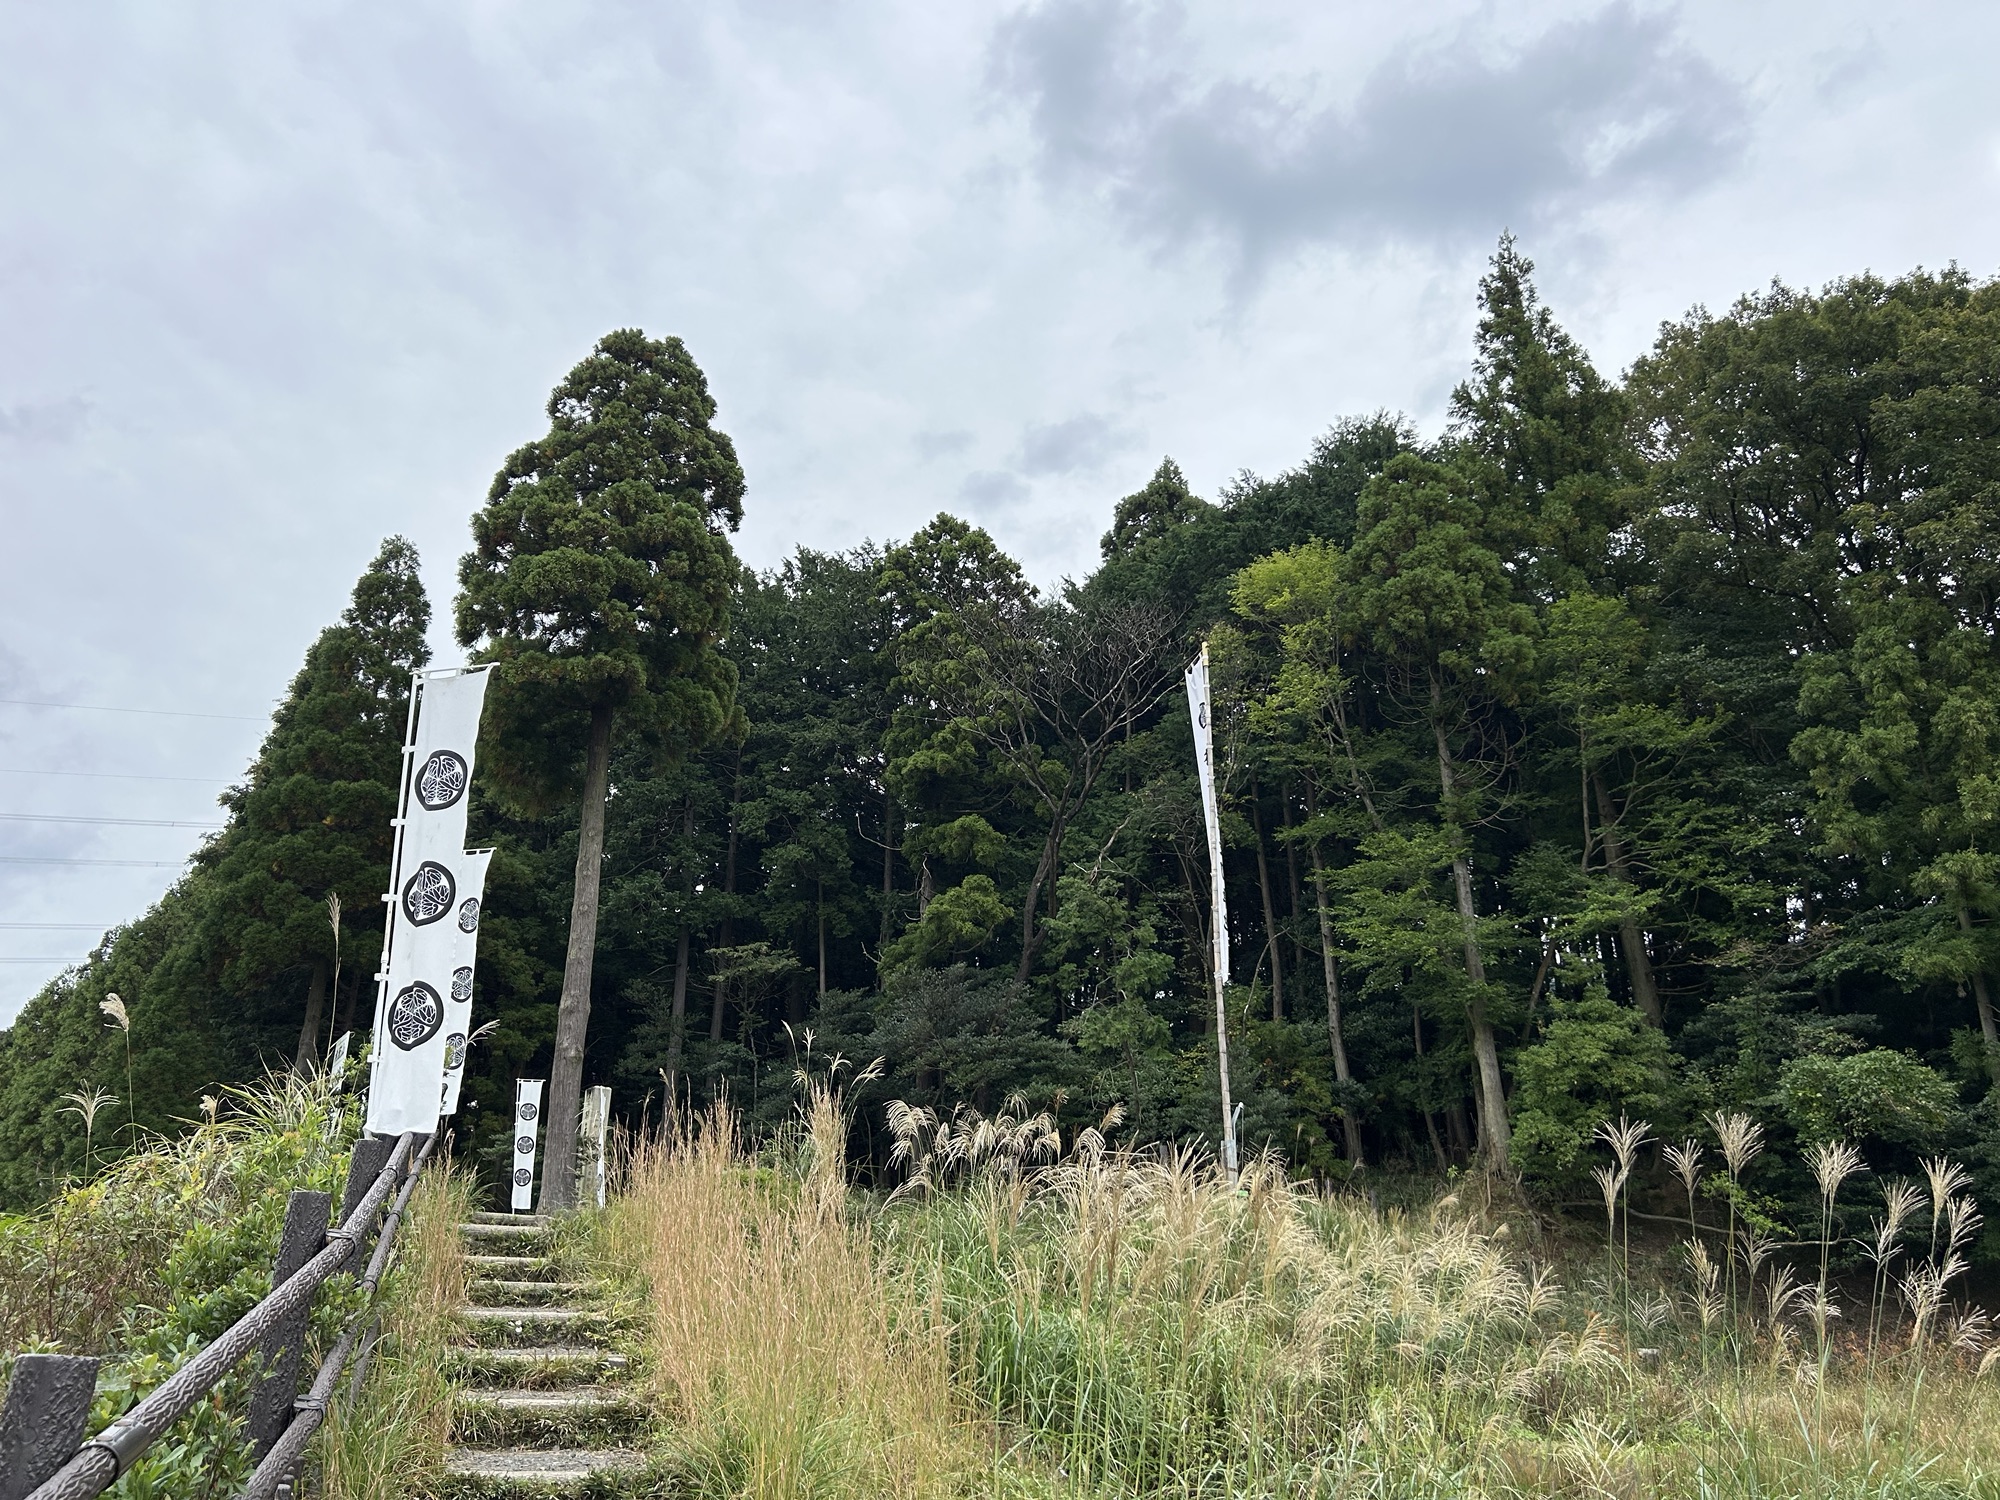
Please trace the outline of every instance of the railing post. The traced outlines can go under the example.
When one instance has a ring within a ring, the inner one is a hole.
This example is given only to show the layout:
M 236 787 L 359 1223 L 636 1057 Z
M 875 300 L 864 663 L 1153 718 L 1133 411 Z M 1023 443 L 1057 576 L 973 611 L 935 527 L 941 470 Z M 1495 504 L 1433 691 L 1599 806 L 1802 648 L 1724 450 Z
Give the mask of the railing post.
M 260 1349 L 265 1372 L 251 1394 L 248 1415 L 248 1433 L 258 1460 L 269 1450 L 290 1420 L 311 1306 L 310 1297 L 267 1334 Z M 271 1278 L 274 1289 L 311 1260 L 325 1244 L 331 1206 L 331 1194 L 300 1190 L 289 1194 L 282 1238 Z
M 96 1358 L 26 1353 L 16 1359 L 4 1403 L 0 1403 L 0 1500 L 21 1500 L 54 1474 L 80 1446 L 93 1398 L 99 1362 Z
M 382 1172 L 395 1145 L 395 1140 L 385 1137 L 365 1135 L 356 1140 L 352 1153 L 338 1224 L 345 1225 Z M 357 1273 L 367 1262 L 372 1236 L 365 1235 L 358 1244 L 352 1266 Z

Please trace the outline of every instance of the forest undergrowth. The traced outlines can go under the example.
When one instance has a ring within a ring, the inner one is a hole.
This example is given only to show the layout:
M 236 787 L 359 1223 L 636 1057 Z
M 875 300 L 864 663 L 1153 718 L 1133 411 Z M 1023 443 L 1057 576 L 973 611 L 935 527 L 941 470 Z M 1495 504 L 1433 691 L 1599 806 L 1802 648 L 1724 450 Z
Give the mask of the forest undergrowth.
M 673 1466 L 700 1496 L 1632 1496 L 1743 1497 L 2000 1495 L 2000 1406 L 1984 1313 L 1959 1303 L 1963 1243 L 1977 1219 L 1952 1176 L 1882 1189 L 1871 1268 L 1857 1281 L 1821 1275 L 1819 1246 L 1773 1246 L 1742 1226 L 1647 1255 L 1627 1241 L 1621 1167 L 1599 1247 L 1550 1235 L 1514 1196 L 1476 1178 L 1407 1208 L 1291 1182 L 1275 1158 L 1254 1162 L 1233 1188 L 1210 1160 L 1185 1150 L 1131 1151 L 1017 1108 L 991 1118 L 891 1108 L 905 1184 L 886 1198 L 850 1188 L 839 1098 L 816 1086 L 797 1132 L 754 1154 L 727 1108 L 632 1149 L 623 1194 L 602 1221 L 606 1253 L 651 1293 L 651 1368 Z

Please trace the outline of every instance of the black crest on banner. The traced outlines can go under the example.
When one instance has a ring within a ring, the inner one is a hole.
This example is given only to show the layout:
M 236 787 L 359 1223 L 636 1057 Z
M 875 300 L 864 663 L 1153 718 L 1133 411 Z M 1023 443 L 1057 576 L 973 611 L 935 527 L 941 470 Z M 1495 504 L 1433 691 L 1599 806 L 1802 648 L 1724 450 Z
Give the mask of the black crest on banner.
M 423 926 L 439 920 L 450 912 L 456 895 L 455 881 L 450 871 L 443 865 L 427 860 L 422 863 L 406 883 L 402 895 L 402 905 L 406 916 L 414 925 Z
M 400 1050 L 413 1050 L 434 1036 L 443 1022 L 444 1004 L 434 988 L 420 980 L 403 987 L 391 1002 L 386 1020 L 391 1039 Z
M 428 757 L 416 780 L 416 793 L 421 806 L 428 811 L 438 811 L 451 807 L 463 797 L 469 780 L 467 763 L 462 756 L 450 750 L 437 750 Z

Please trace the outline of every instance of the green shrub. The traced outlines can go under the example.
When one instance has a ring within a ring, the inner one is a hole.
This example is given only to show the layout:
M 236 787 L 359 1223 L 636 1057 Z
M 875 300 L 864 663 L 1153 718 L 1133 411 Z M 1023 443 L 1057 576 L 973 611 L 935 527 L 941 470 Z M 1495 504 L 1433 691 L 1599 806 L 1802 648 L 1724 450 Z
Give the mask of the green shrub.
M 1670 1083 L 1671 1054 L 1664 1034 L 1645 1023 L 1636 1011 L 1616 1005 L 1599 991 L 1577 1002 L 1556 1001 L 1540 1041 L 1514 1053 L 1515 1090 L 1510 1104 L 1514 1114 L 1513 1162 L 1526 1180 L 1552 1187 L 1571 1187 L 1585 1175 L 1594 1131 L 1599 1122 L 1626 1114 L 1664 1123 L 1676 1112 Z
M 1909 1055 L 1884 1048 L 1844 1056 L 1810 1055 L 1787 1063 L 1781 1075 L 1779 1102 L 1804 1143 L 1835 1140 L 1879 1141 L 1920 1151 L 1937 1148 L 1963 1122 L 1955 1086 L 1942 1075 Z

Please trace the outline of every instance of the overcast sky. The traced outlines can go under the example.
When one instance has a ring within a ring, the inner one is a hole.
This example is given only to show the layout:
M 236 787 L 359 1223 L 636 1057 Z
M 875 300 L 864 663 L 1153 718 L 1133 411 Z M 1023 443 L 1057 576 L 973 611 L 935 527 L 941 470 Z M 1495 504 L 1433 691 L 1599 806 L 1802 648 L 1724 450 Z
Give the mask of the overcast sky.
M 214 823 L 213 797 L 253 753 L 271 705 L 386 533 L 405 532 L 423 551 L 442 661 L 458 660 L 444 627 L 468 516 L 507 450 L 540 433 L 548 389 L 610 327 L 679 334 L 705 369 L 750 481 L 741 552 L 750 561 L 904 535 L 945 507 L 983 523 L 1044 583 L 1089 568 L 1113 504 L 1170 452 L 1206 494 L 1240 470 L 1281 471 L 1338 415 L 1389 407 L 1433 432 L 1468 356 L 1477 274 L 1503 228 L 1518 233 L 1561 320 L 1613 371 L 1644 349 L 1661 321 L 1765 285 L 1958 262 L 1982 276 L 2000 269 L 2000 8 L 1969 3 L 1389 4 L 1050 0 L 1038 5 L 728 3 L 28 4 L 0 9 L 0 699 L 221 715 L 184 718 L 0 704 L 0 947 L 0 1010 L 0 1025 L 68 959 L 157 897 L 201 835 L 197 829 L 20 821 L 23 814 Z

